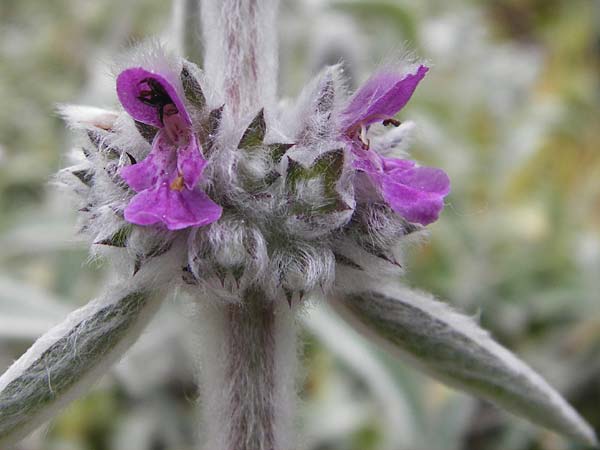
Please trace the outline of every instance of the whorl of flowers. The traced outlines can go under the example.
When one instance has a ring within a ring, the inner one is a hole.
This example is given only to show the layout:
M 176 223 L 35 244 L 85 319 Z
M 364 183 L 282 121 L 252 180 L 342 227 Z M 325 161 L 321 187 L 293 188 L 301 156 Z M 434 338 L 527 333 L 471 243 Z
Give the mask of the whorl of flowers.
M 168 57 L 156 49 L 117 73 L 115 88 L 124 111 L 109 113 L 105 123 L 86 123 L 89 140 L 83 147 L 85 162 L 65 170 L 62 179 L 81 194 L 84 229 L 92 238 L 94 252 L 117 249 L 130 256 L 130 270 L 135 271 L 148 260 L 167 251 L 175 240 L 186 241 L 180 275 L 185 284 L 214 291 L 224 298 L 240 298 L 236 293 L 253 287 L 266 292 L 269 300 L 285 298 L 290 302 L 315 290 L 330 291 L 339 265 L 373 273 L 402 271 L 397 250 L 403 239 L 437 219 L 450 186 L 447 175 L 439 169 L 418 166 L 414 161 L 391 156 L 410 126 L 404 126 L 393 117 L 406 105 L 428 68 L 417 63 L 379 71 L 351 96 L 346 94 L 342 70 L 337 66 L 327 68 L 303 91 L 293 106 L 257 109 L 252 116 L 237 118 L 217 97 L 199 69 L 189 61 Z
M 105 254 L 115 267 L 119 281 L 44 335 L 0 377 L 0 445 L 12 444 L 38 426 L 83 392 L 132 345 L 170 291 L 183 285 L 194 298 L 194 325 L 205 339 L 198 347 L 206 450 L 282 450 L 296 447 L 293 430 L 296 366 L 296 321 L 302 298 L 323 297 L 348 323 L 392 353 L 409 360 L 440 380 L 485 398 L 536 423 L 593 446 L 597 443 L 594 431 L 546 381 L 467 318 L 431 296 L 402 286 L 398 276 L 402 271 L 401 246 L 438 218 L 450 189 L 448 177 L 439 169 L 422 167 L 398 153 L 413 125 L 394 117 L 407 103 L 429 68 L 417 62 L 382 68 L 352 94 L 347 94 L 340 66 L 330 66 L 305 87 L 294 104 L 276 103 L 277 57 L 276 0 L 203 0 L 201 11 L 205 49 L 203 71 L 183 58 L 167 55 L 158 47 L 139 50 L 115 72 L 115 89 L 123 110 L 116 112 L 76 106 L 62 108 L 68 123 L 87 132 L 83 146 L 75 152 L 76 165 L 60 172 L 60 181 L 80 197 L 81 231 L 91 238 L 92 254 Z

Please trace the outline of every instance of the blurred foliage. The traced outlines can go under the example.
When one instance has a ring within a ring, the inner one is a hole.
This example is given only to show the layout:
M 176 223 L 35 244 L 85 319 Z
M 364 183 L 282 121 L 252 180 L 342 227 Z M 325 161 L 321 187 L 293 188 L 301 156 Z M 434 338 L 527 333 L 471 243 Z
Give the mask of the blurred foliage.
M 558 387 L 596 428 L 600 429 L 600 72 L 600 3 L 589 0 L 421 0 L 376 0 L 286 1 L 282 8 L 282 89 L 291 96 L 321 63 L 345 59 L 354 84 L 405 46 L 434 64 L 430 74 L 399 119 L 413 119 L 421 127 L 412 152 L 421 161 L 447 169 L 454 184 L 443 218 L 431 227 L 431 242 L 410 250 L 408 281 L 479 317 L 483 325 L 508 347 L 514 349 Z M 0 362 L 5 367 L 33 339 L 68 310 L 95 295 L 106 278 L 104 267 L 86 263 L 86 250 L 74 238 L 75 216 L 69 203 L 47 185 L 73 142 L 54 112 L 57 103 L 80 102 L 103 106 L 115 104 L 109 66 L 112 58 L 135 41 L 164 32 L 169 25 L 170 3 L 153 0 L 122 2 L 115 0 L 3 0 L 0 4 L 0 95 L 5 105 L 0 111 Z M 396 402 L 408 410 L 415 429 L 400 447 L 389 447 L 394 430 L 384 423 L 386 401 L 374 395 L 375 375 L 357 373 L 345 359 L 307 332 L 304 358 L 307 366 L 301 415 L 309 449 L 403 450 L 468 449 L 558 450 L 576 448 L 548 432 L 534 428 L 490 406 L 451 391 L 371 348 L 372 355 L 393 377 Z M 191 340 L 178 324 L 184 318 L 178 315 L 134 348 L 130 357 L 91 394 L 73 405 L 45 431 L 41 431 L 23 443 L 22 450 L 78 449 L 189 450 L 196 438 L 193 407 L 195 392 L 187 348 Z

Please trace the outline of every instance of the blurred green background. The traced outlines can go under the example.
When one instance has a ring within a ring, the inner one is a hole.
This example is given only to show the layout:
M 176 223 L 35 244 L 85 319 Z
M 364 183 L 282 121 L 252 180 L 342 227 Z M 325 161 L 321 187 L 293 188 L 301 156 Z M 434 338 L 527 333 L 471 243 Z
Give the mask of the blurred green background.
M 399 119 L 416 121 L 419 130 L 411 152 L 417 160 L 446 169 L 454 186 L 441 220 L 431 227 L 431 241 L 410 250 L 408 283 L 429 291 L 475 317 L 501 341 L 545 375 L 598 430 L 600 426 L 600 2 L 593 0 L 388 0 L 286 0 L 281 8 L 281 95 L 292 97 L 320 66 L 343 59 L 354 83 L 362 81 L 377 65 L 410 48 L 434 67 Z M 33 339 L 71 310 L 96 295 L 109 275 L 102 263 L 88 261 L 85 246 L 77 240 L 74 207 L 50 185 L 52 175 L 62 166 L 72 138 L 55 113 L 57 103 L 81 103 L 110 107 L 116 105 L 110 73 L 111 59 L 133 43 L 158 34 L 171 40 L 172 4 L 157 0 L 4 0 L 0 1 L 0 180 L 0 366 L 5 367 L 26 349 Z M 303 402 L 300 409 L 304 448 L 312 450 L 439 450 L 465 449 L 556 450 L 580 448 L 479 401 L 446 388 L 371 347 L 345 327 L 329 318 L 326 327 L 314 322 L 305 331 Z M 179 326 L 186 313 L 172 301 L 127 358 L 88 395 L 68 408 L 61 416 L 22 443 L 19 450 L 190 450 L 203 437 L 197 432 L 190 336 Z

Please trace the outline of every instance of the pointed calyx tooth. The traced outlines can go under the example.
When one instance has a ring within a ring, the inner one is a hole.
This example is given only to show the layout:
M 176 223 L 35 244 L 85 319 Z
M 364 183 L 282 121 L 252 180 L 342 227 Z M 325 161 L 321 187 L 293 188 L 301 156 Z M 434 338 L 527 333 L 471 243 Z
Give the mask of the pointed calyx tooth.
M 218 279 L 221 287 L 231 289 L 235 288 L 240 289 L 240 282 L 245 272 L 245 264 L 235 264 L 226 266 L 213 261 L 212 266 L 212 271 L 214 275 Z
M 322 177 L 327 185 L 335 184 L 341 176 L 344 164 L 344 149 L 337 149 L 324 153 L 316 158 L 311 167 L 305 167 L 298 162 L 290 158 L 288 160 L 287 181 L 292 189 L 295 189 L 298 183 L 303 180 L 307 180 L 318 177 Z
M 402 269 L 402 266 L 397 260 L 395 256 L 389 249 L 384 247 L 378 243 L 372 242 L 368 240 L 360 240 L 359 243 L 360 247 L 365 251 L 370 254 Z
M 283 290 L 286 297 L 287 302 L 290 308 L 292 308 L 293 299 L 293 295 L 294 293 L 291 289 L 284 287 Z
M 321 81 L 317 97 L 315 106 L 318 113 L 330 113 L 333 109 L 335 98 L 335 86 L 333 76 L 331 70 L 328 70 Z
M 243 265 L 236 265 L 226 270 L 225 274 L 225 278 L 223 282 L 225 287 L 232 290 L 240 288 L 240 282 L 244 274 L 245 269 Z
M 306 168 L 294 159 L 288 158 L 288 164 L 286 176 L 286 182 L 288 186 L 291 191 L 295 191 L 299 182 L 304 179 L 309 179 L 311 174 L 310 169 Z
M 137 164 L 137 160 L 135 158 L 131 153 L 127 152 L 125 152 L 127 157 L 128 157 L 130 164 L 135 165 L 133 164 Z
M 265 186 L 270 186 L 281 177 L 281 174 L 277 171 L 270 171 L 265 177 L 263 180 Z
M 266 132 L 266 124 L 264 116 L 264 109 L 261 109 L 245 131 L 238 145 L 238 149 L 243 149 L 248 150 L 262 145 L 263 144 Z
M 289 190 L 293 193 L 297 192 L 299 183 L 310 180 L 320 178 L 323 183 L 324 193 L 324 198 L 320 205 L 316 208 L 316 212 L 326 213 L 346 211 L 352 208 L 341 196 L 337 189 L 337 184 L 342 175 L 344 166 L 345 156 L 345 150 L 341 148 L 324 153 L 317 158 L 310 167 L 305 167 L 293 159 L 288 158 L 288 168 L 286 176 L 286 183 Z
M 185 284 L 194 286 L 199 284 L 198 280 L 194 274 L 189 264 L 188 265 L 182 268 L 182 279 Z
M 107 238 L 94 243 L 98 245 L 103 245 L 123 248 L 127 246 L 127 241 L 133 229 L 133 225 L 125 225 L 112 235 L 108 238 Z
M 310 106 L 309 115 L 306 119 L 303 127 L 298 136 L 299 141 L 305 143 L 313 143 L 330 135 L 333 130 L 331 119 L 335 102 L 335 80 L 331 69 L 328 69 L 320 79 Z
M 133 275 L 136 275 L 141 269 L 144 262 L 144 261 L 141 257 L 137 257 L 134 262 Z
M 221 287 L 225 287 L 225 280 L 227 276 L 227 269 L 223 267 L 224 266 L 218 264 L 214 264 L 213 271 L 214 269 L 214 274 L 220 282 L 221 286 Z
M 408 222 L 396 214 L 386 204 L 380 204 L 374 203 L 367 205 L 361 205 L 353 216 L 351 221 L 344 230 L 344 231 L 356 245 L 366 252 L 401 268 L 402 266 L 396 259 L 392 250 L 398 245 L 402 238 L 410 234 L 424 230 L 423 226 Z
M 184 63 L 180 76 L 185 96 L 191 105 L 198 110 L 201 111 L 206 107 L 206 99 L 199 82 L 193 74 L 189 63 L 185 62 Z
M 278 164 L 285 154 L 291 147 L 296 144 L 290 143 L 275 143 L 267 145 L 273 162 Z
M 407 235 L 422 231 L 426 228 L 422 225 L 418 224 L 409 222 L 403 219 L 402 220 L 403 224 L 402 229 L 403 227 L 403 235 Z
M 133 275 L 137 274 L 143 265 L 151 259 L 160 256 L 164 254 L 172 248 L 173 242 L 162 243 L 152 246 L 150 250 L 143 254 L 137 256 L 134 262 L 134 268 Z
M 98 149 L 102 143 L 102 141 L 108 133 L 109 132 L 107 132 L 103 130 L 87 130 L 87 134 L 90 141 L 94 147 Z
M 336 263 L 342 265 L 350 267 L 357 270 L 364 270 L 363 267 L 351 259 L 339 253 L 334 253 L 334 255 Z
M 303 289 L 295 290 L 285 287 L 282 289 L 290 309 L 296 304 L 302 302 L 306 293 Z
M 136 128 L 140 134 L 148 143 L 152 143 L 155 137 L 158 132 L 158 128 L 148 124 L 135 120 L 135 124 Z
M 204 155 L 207 156 L 212 152 L 214 145 L 216 135 L 219 129 L 224 108 L 224 104 L 221 107 L 211 110 L 206 120 L 198 133 L 198 136 Z
M 344 148 L 333 150 L 319 156 L 314 162 L 312 168 L 315 173 L 323 176 L 328 183 L 334 183 L 338 181 L 341 176 L 343 170 L 345 155 Z
M 391 281 L 385 285 L 378 281 L 365 279 L 355 291 L 339 291 L 335 293 L 332 303 L 339 313 L 359 331 L 377 342 L 392 353 L 413 363 L 433 376 L 450 385 L 493 402 L 500 406 L 537 424 L 589 445 L 596 445 L 597 441 L 593 430 L 563 398 L 545 380 L 509 351 L 497 343 L 471 319 L 454 311 L 445 304 L 436 300 L 430 295 L 414 291 Z
M 87 159 L 89 159 L 92 155 L 92 150 L 98 151 L 103 155 L 109 159 L 118 159 L 123 151 L 119 149 L 106 143 L 105 138 L 112 133 L 102 130 L 87 130 L 87 134 L 90 142 L 94 148 L 92 149 L 85 147 L 82 149 Z
M 89 187 L 92 185 L 93 177 L 95 172 L 91 169 L 82 169 L 78 170 L 74 170 L 70 172 L 76 177 L 84 184 Z

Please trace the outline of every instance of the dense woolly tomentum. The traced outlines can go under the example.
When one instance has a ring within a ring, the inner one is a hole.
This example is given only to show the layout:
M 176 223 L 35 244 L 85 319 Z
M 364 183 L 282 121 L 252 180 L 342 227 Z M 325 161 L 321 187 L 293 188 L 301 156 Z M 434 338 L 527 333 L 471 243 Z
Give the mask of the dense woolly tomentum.
M 339 66 L 328 67 L 305 88 L 293 106 L 261 109 L 249 117 L 235 117 L 207 82 L 200 69 L 188 61 L 172 59 L 155 50 L 126 66 L 116 77 L 117 92 L 124 111 L 110 112 L 91 108 L 67 107 L 62 111 L 73 126 L 87 130 L 81 163 L 64 170 L 61 180 L 73 187 L 82 199 L 83 230 L 93 238 L 93 253 L 110 252 L 124 256 L 123 270 L 136 271 L 151 258 L 169 251 L 175 241 L 185 242 L 186 253 L 181 255 L 181 281 L 187 285 L 210 290 L 222 298 L 239 299 L 239 292 L 253 287 L 266 293 L 268 299 L 286 298 L 290 303 L 317 289 L 327 292 L 334 284 L 337 267 L 380 275 L 402 270 L 397 251 L 403 237 L 422 230 L 422 226 L 437 219 L 450 185 L 442 170 L 418 167 L 410 160 L 385 157 L 403 140 L 407 127 L 392 118 L 407 102 L 428 68 L 414 65 L 377 74 L 349 98 Z M 380 128 L 374 133 L 368 129 L 373 126 Z
M 7 446 L 28 433 L 81 393 L 103 373 L 131 346 L 173 287 L 187 286 L 195 300 L 192 322 L 203 337 L 200 347 L 202 401 L 207 450 L 267 450 L 295 448 L 292 429 L 295 392 L 297 308 L 289 308 L 320 290 L 331 306 L 357 331 L 442 380 L 588 445 L 598 444 L 593 430 L 542 378 L 492 339 L 467 317 L 459 315 L 430 296 L 404 287 L 396 276 L 402 269 L 399 247 L 438 218 L 450 187 L 446 173 L 400 157 L 413 124 L 397 122 L 394 115 L 405 106 L 429 69 L 421 64 L 379 70 L 354 93 L 348 96 L 339 66 L 328 67 L 310 83 L 293 104 L 275 102 L 277 72 L 275 27 L 277 0 L 205 0 L 200 7 L 205 41 L 205 73 L 188 61 L 167 55 L 158 47 L 136 50 L 115 73 L 116 93 L 122 107 L 120 112 L 73 106 L 61 110 L 68 122 L 88 135 L 74 154 L 76 165 L 60 173 L 62 182 L 79 195 L 83 232 L 91 238 L 93 255 L 107 253 L 122 277 L 101 296 L 73 313 L 41 338 L 0 377 L 0 443 Z

